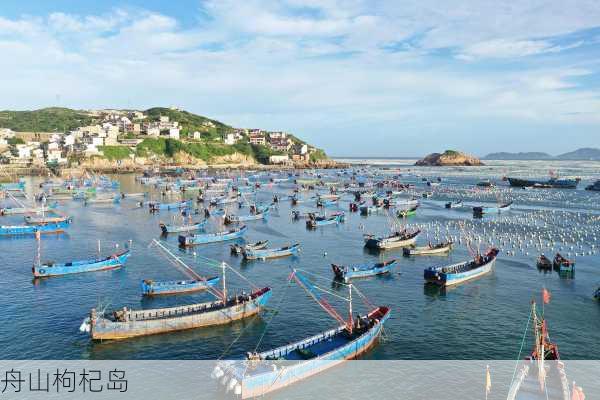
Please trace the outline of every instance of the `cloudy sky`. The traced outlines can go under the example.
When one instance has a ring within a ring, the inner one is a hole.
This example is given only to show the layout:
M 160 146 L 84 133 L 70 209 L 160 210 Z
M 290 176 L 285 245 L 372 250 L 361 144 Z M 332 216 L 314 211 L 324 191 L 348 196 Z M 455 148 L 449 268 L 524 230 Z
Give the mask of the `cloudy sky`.
M 481 155 L 494 151 L 543 151 L 558 153 L 581 147 L 600 147 L 600 0 L 513 1 L 491 0 L 436 1 L 432 0 L 243 0 L 171 1 L 141 0 L 89 2 L 58 0 L 19 1 L 3 0 L 0 13 L 0 109 L 30 109 L 56 105 L 76 108 L 176 106 L 238 126 L 290 131 L 338 156 L 415 156 L 452 147 Z

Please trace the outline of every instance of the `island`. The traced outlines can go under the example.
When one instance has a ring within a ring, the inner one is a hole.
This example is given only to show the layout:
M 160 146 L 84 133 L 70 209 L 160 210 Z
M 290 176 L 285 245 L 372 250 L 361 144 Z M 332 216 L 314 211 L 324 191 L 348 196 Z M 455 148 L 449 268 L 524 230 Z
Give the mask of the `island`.
M 416 166 L 483 166 L 484 164 L 476 157 L 454 150 L 447 150 L 443 153 L 433 153 L 420 160 L 415 163 Z
M 518 153 L 502 152 L 491 153 L 482 158 L 486 160 L 517 161 L 522 160 L 543 160 L 566 161 L 600 161 L 600 149 L 594 148 L 580 148 L 580 149 L 555 156 L 542 152 L 520 152 Z

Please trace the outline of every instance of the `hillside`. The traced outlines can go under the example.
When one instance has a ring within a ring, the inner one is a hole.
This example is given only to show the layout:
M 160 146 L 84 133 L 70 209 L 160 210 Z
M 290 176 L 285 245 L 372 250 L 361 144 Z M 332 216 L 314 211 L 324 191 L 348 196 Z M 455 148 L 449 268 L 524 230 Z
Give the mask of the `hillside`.
M 7 128 L 19 132 L 62 132 L 74 129 L 80 126 L 88 125 L 94 122 L 94 118 L 88 115 L 84 111 L 55 107 L 41 109 L 30 111 L 10 111 L 8 110 L 0 111 L 0 128 Z
M 219 121 L 185 111 L 176 109 L 158 107 L 154 107 L 144 111 L 149 121 L 158 121 L 161 116 L 168 116 L 170 121 L 178 121 L 181 127 L 181 136 L 186 137 L 190 136 L 195 131 L 201 132 L 205 138 L 214 140 L 223 136 L 223 134 L 233 130 L 233 128 Z
M 521 152 L 517 153 L 501 152 L 491 153 L 482 158 L 488 160 L 546 160 L 551 159 L 554 157 L 544 152 Z
M 600 160 L 600 149 L 592 148 L 582 148 L 577 150 L 559 155 L 555 157 L 558 160 Z
M 573 161 L 582 160 L 582 161 L 589 160 L 600 160 L 600 149 L 592 148 L 582 148 L 577 150 L 555 156 L 542 152 L 521 152 L 517 153 L 503 152 L 491 153 L 482 158 L 486 160 L 575 160 Z

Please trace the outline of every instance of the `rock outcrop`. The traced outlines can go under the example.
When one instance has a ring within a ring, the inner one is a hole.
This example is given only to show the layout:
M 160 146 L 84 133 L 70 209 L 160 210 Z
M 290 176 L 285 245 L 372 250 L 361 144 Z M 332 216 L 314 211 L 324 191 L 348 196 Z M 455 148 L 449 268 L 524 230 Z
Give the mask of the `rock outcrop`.
M 478 158 L 461 152 L 451 150 L 447 150 L 443 153 L 434 153 L 430 154 L 421 160 L 417 161 L 415 165 L 418 166 L 482 166 L 484 165 Z

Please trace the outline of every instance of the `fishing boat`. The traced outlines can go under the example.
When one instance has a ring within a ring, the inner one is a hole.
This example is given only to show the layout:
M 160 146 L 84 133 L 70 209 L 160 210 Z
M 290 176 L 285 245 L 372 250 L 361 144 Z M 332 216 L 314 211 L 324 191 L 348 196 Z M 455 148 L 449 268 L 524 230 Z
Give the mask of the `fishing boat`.
M 247 229 L 247 228 L 244 224 L 240 227 L 220 232 L 213 233 L 201 234 L 180 235 L 178 239 L 180 246 L 186 247 L 195 245 L 212 243 L 232 240 L 240 238 L 243 236 Z
M 329 207 L 336 206 L 338 203 L 338 199 L 326 199 L 318 198 L 316 204 L 317 207 Z
M 414 208 L 399 210 L 397 212 L 397 216 L 400 218 L 407 218 L 407 217 L 416 215 L 417 211 L 417 207 L 412 207 Z
M 443 287 L 459 284 L 463 282 L 477 278 L 491 272 L 497 256 L 499 254 L 499 250 L 495 248 L 490 248 L 484 255 L 476 254 L 473 260 L 455 264 L 449 266 L 431 267 L 424 270 L 424 277 L 427 282 L 433 283 Z
M 207 283 L 215 278 L 209 280 L 201 278 L 207 291 L 215 297 L 214 301 L 154 309 L 131 310 L 126 307 L 110 312 L 98 312 L 93 308 L 89 316 L 85 319 L 80 327 L 80 331 L 89 333 L 93 340 L 115 340 L 218 325 L 228 324 L 234 321 L 255 315 L 266 305 L 272 293 L 270 287 L 257 288 L 253 286 L 253 291 L 249 294 L 244 292 L 232 296 L 228 295 L 226 283 L 226 268 L 231 268 L 222 262 L 222 289 L 220 290 L 215 286 Z M 153 243 L 163 250 L 188 272 L 199 276 L 176 255 L 155 239 Z M 192 286 L 197 289 L 196 285 L 187 283 L 177 287 L 170 285 L 165 285 L 171 293 L 175 290 L 179 292 L 186 291 Z M 242 277 L 237 271 L 233 270 L 238 275 Z
M 360 207 L 359 208 L 360 214 L 363 215 L 368 215 L 384 211 L 384 206 L 382 205 L 375 205 L 367 206 L 369 205 L 364 205 Z
M 239 216 L 232 214 L 226 214 L 224 220 L 224 224 L 231 224 L 243 222 L 250 221 L 265 219 L 269 212 L 269 208 L 266 211 L 254 214 L 245 215 Z
M 419 205 L 419 200 L 415 198 L 411 198 L 413 199 L 400 199 L 396 200 L 391 204 L 396 207 L 408 208 L 415 207 Z
M 532 304 L 529 319 L 533 321 L 532 325 L 534 340 L 534 346 L 529 356 L 516 367 L 506 400 L 543 400 L 554 399 L 559 400 L 584 399 L 585 396 L 581 387 L 574 384 L 570 387 L 564 364 L 561 359 L 557 344 L 553 343 L 550 339 L 548 329 L 548 323 L 544 318 L 544 314 L 538 314 L 535 301 Z
M 265 249 L 268 246 L 269 242 L 268 240 L 263 240 L 265 241 L 261 241 L 254 243 L 247 244 L 243 246 L 236 244 L 234 244 L 230 246 L 231 250 L 231 254 L 238 255 L 242 254 L 244 249 L 257 250 Z
M 515 178 L 507 177 L 507 178 L 511 187 L 522 187 L 547 188 L 570 189 L 576 189 L 581 180 L 580 178 L 568 179 L 560 179 L 552 176 L 549 180 L 544 181 L 540 180 L 527 179 Z
M 363 316 L 352 317 L 352 300 L 350 294 L 349 305 L 349 320 L 344 319 L 325 299 L 319 288 L 298 271 L 293 271 L 292 278 L 314 298 L 323 309 L 339 322 L 340 326 L 289 344 L 262 352 L 248 352 L 245 360 L 222 361 L 213 369 L 212 377 L 219 380 L 226 391 L 233 391 L 234 395 L 241 399 L 247 399 L 262 396 L 301 381 L 337 365 L 346 360 L 357 358 L 375 345 L 391 312 L 388 306 L 377 306 Z M 353 285 L 348 285 L 351 294 Z M 281 361 L 290 361 L 282 364 Z
M 445 208 L 448 209 L 461 208 L 463 207 L 463 203 L 462 200 L 457 200 L 459 201 L 452 202 L 448 202 L 445 204 Z
M 170 203 L 150 202 L 148 203 L 150 210 L 154 211 L 165 210 L 176 210 L 180 209 L 189 208 L 193 205 L 191 200 L 186 200 L 188 201 L 183 201 Z
M 598 287 L 595 292 L 593 296 L 594 299 L 596 300 L 600 300 L 600 287 Z
M 317 214 L 310 215 L 306 223 L 307 228 L 314 229 L 321 226 L 332 225 L 336 225 L 344 221 L 344 213 L 340 213 L 333 214 L 329 217 L 322 215 L 315 215 Z
M 191 280 L 167 281 L 156 281 L 148 279 L 142 281 L 141 285 L 142 295 L 147 296 L 156 296 L 191 293 L 201 291 L 207 290 L 209 286 L 215 286 L 219 281 L 219 277 L 205 278 L 207 279 Z
M 268 248 L 261 249 L 247 249 L 245 248 L 242 250 L 242 254 L 245 260 L 263 260 L 268 259 L 285 257 L 295 255 L 297 255 L 300 250 L 300 243 L 292 245 L 274 249 L 266 249 Z
M 597 181 L 593 183 L 594 184 L 588 185 L 585 189 L 588 191 L 600 191 L 600 180 Z
M 473 214 L 477 216 L 481 216 L 487 214 L 500 214 L 504 212 L 506 212 L 510 210 L 512 205 L 512 201 L 510 202 L 504 203 L 499 205 L 495 207 L 489 207 L 481 206 L 473 207 Z
M 298 210 L 292 210 L 292 217 L 294 220 L 309 219 L 313 216 L 317 217 L 318 216 L 324 216 L 324 214 L 311 212 L 312 213 L 302 213 Z
M 553 265 L 552 261 L 542 254 L 538 258 L 536 264 L 537 268 L 545 270 L 551 270 Z
M 71 221 L 70 218 L 62 222 L 45 224 L 46 225 L 16 225 L 12 226 L 8 225 L 4 225 L 0 226 L 0 236 L 9 236 L 32 235 L 36 234 L 38 231 L 40 234 L 55 233 L 63 232 L 69 225 Z
M 51 223 L 57 223 L 64 222 L 70 219 L 70 217 L 61 215 L 53 216 L 34 216 L 30 215 L 24 217 L 25 223 L 29 225 L 43 225 Z
M 331 264 L 335 277 L 340 280 L 347 282 L 354 278 L 361 278 L 390 273 L 396 265 L 396 260 L 389 260 L 381 263 L 357 265 L 351 266 L 342 266 L 334 264 Z
M 228 297 L 209 302 L 191 304 L 179 306 L 155 309 L 133 310 L 126 308 L 109 312 L 97 312 L 95 308 L 91 310 L 89 317 L 85 319 L 80 328 L 81 331 L 88 332 L 93 340 L 117 340 L 149 335 L 227 324 L 257 314 L 267 303 L 271 295 L 271 290 L 268 286 L 248 294 L 242 294 Z
M 173 233 L 177 233 L 195 231 L 204 229 L 205 225 L 206 225 L 208 220 L 206 219 L 201 221 L 195 222 L 190 221 L 190 223 L 179 225 L 159 223 L 159 225 L 163 233 L 164 234 Z
M 453 245 L 453 242 L 449 241 L 448 242 L 444 242 L 434 245 L 430 243 L 426 246 L 418 247 L 407 247 L 403 248 L 403 255 L 409 257 L 409 256 L 424 255 L 441 255 L 449 253 L 452 249 Z
M 104 258 L 100 258 L 74 261 L 66 263 L 56 263 L 48 262 L 32 266 L 32 273 L 35 278 L 49 277 L 66 275 L 115 269 L 124 265 L 130 255 L 130 250 L 125 250 L 121 252 L 116 253 Z
M 564 257 L 559 253 L 557 253 L 554 258 L 553 263 L 554 268 L 559 270 L 561 272 L 574 272 L 575 265 L 575 261 L 571 260 L 568 259 Z
M 476 185 L 477 187 L 490 188 L 495 186 L 494 183 L 489 180 L 485 180 L 478 182 Z
M 51 211 L 56 208 L 57 204 L 54 203 L 49 206 L 33 207 L 19 206 L 21 207 L 8 207 L 0 209 L 0 215 L 3 216 L 25 214 L 40 214 Z
M 398 231 L 388 236 L 378 237 L 369 234 L 364 236 L 365 243 L 365 247 L 373 249 L 382 250 L 406 247 L 414 244 L 421 231 L 419 230 L 410 231 L 406 230 Z
M 25 182 L 24 180 L 20 180 L 17 182 L 4 182 L 0 183 L 0 190 L 5 191 L 24 191 L 25 189 Z

